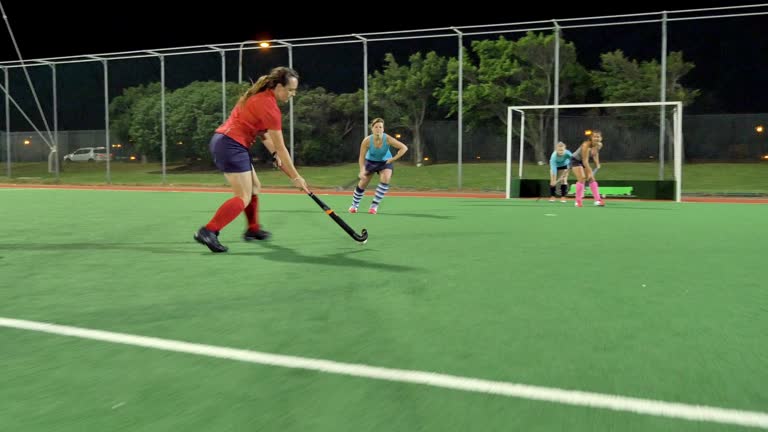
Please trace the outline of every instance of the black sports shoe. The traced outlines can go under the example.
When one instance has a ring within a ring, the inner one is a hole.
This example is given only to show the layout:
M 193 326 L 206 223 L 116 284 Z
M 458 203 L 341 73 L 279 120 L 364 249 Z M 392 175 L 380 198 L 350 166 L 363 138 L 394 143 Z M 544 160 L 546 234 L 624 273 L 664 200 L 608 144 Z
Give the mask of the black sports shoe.
M 244 233 L 243 237 L 245 241 L 263 240 L 267 240 L 271 237 L 271 233 L 267 231 L 260 229 L 257 231 L 253 231 L 249 229 Z
M 227 252 L 228 248 L 222 245 L 219 241 L 217 236 L 214 232 L 209 230 L 202 226 L 194 235 L 194 239 L 198 242 L 207 246 L 212 252 L 216 253 Z

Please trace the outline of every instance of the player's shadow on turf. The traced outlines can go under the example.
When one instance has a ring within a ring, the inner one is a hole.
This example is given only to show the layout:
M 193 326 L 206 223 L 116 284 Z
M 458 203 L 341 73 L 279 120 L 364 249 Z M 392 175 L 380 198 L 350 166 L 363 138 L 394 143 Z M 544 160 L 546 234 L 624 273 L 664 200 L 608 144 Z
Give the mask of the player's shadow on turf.
M 390 216 L 435 219 L 455 219 L 455 216 L 436 215 L 432 214 L 410 213 L 400 213 L 382 212 L 374 217 L 386 217 Z M 318 210 L 261 210 L 260 213 L 288 213 L 292 214 L 297 213 L 307 213 L 318 214 Z M 341 213 L 336 213 L 346 221 L 351 222 L 357 218 L 363 217 L 363 218 L 367 217 L 367 210 L 361 209 L 359 215 L 353 215 L 347 214 L 346 210 Z
M 421 218 L 432 219 L 440 219 L 442 220 L 455 219 L 455 216 L 439 215 L 432 214 L 410 213 L 401 213 L 393 212 L 395 213 L 385 212 L 376 215 L 375 217 L 387 217 L 391 216 L 398 217 Z
M 176 254 L 193 253 L 198 254 L 200 250 L 171 249 L 170 246 L 179 245 L 187 245 L 192 242 L 161 242 L 121 243 L 56 243 L 52 244 L 46 243 L 4 244 L 0 243 L 0 250 L 29 250 L 50 252 L 65 251 L 74 251 L 78 250 L 87 251 L 116 250 L 126 250 L 178 255 Z
M 489 202 L 471 203 L 469 202 L 465 203 L 461 203 L 462 206 L 475 207 L 495 207 L 499 208 L 504 207 L 532 207 L 541 206 L 540 202 L 536 200 L 525 200 L 521 201 L 515 200 L 498 200 L 498 202 Z M 546 202 L 546 204 L 553 205 L 553 207 L 555 203 Z M 564 207 L 564 203 L 557 203 Z M 572 206 L 572 202 L 569 202 Z
M 314 214 L 323 213 L 316 210 L 260 210 L 259 212 L 262 214 L 276 213 L 297 214 Z M 194 210 L 187 213 L 197 213 L 206 214 L 210 215 L 212 210 L 208 209 L 209 210 Z
M 603 211 L 608 210 L 612 211 L 615 210 L 625 210 L 629 211 L 638 210 L 667 211 L 672 211 L 677 210 L 673 207 L 639 207 L 633 206 L 627 207 L 612 205 L 607 204 L 606 207 L 602 208 Z M 585 202 L 585 207 L 587 206 Z M 595 205 L 590 205 L 593 207 Z
M 293 214 L 297 213 L 314 214 L 318 214 L 318 213 L 322 214 L 322 211 L 318 210 L 319 209 L 315 209 L 313 210 L 260 210 L 259 213 L 284 213 Z
M 392 264 L 379 261 L 372 262 L 348 256 L 354 254 L 366 253 L 365 245 L 358 250 L 352 249 L 337 252 L 323 256 L 313 256 L 300 254 L 296 250 L 273 243 L 268 242 L 261 242 L 261 251 L 245 252 L 231 252 L 221 255 L 237 255 L 258 256 L 264 259 L 281 262 L 286 262 L 298 264 L 309 264 L 342 267 L 366 268 L 398 272 L 403 272 L 421 270 L 420 268 L 397 264 Z

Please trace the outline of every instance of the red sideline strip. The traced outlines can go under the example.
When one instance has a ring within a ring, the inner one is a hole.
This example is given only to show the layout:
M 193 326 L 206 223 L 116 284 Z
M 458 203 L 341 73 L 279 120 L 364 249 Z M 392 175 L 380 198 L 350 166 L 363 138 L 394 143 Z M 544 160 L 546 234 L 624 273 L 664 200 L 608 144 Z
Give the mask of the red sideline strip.
M 27 189 L 51 189 L 129 191 L 174 192 L 200 192 L 231 193 L 231 189 L 227 187 L 198 187 L 176 186 L 133 186 L 111 185 L 54 185 L 32 184 L 0 184 L 0 188 Z M 486 193 L 480 192 L 471 193 L 453 192 L 433 192 L 425 191 L 421 192 L 389 191 L 387 195 L 392 196 L 435 197 L 462 198 L 504 198 L 505 194 L 501 192 L 490 192 Z M 303 194 L 304 192 L 295 189 L 283 188 L 263 188 L 261 193 L 290 194 Z M 351 195 L 351 191 L 321 190 L 315 190 L 316 193 L 328 195 Z
M 21 184 L 0 184 L 0 188 L 29 189 L 54 189 L 77 190 L 141 191 L 164 192 L 204 192 L 227 193 L 231 192 L 229 188 L 225 187 L 163 186 L 133 186 L 111 185 L 65 185 Z M 505 194 L 501 192 L 440 192 L 418 191 L 413 192 L 401 191 L 389 191 L 388 196 L 434 197 L 457 198 L 504 198 Z M 768 204 L 768 198 L 728 197 L 684 197 L 683 202 L 714 203 L 766 204 Z M 303 194 L 302 191 L 286 188 L 272 188 L 270 189 L 262 189 L 262 193 L 289 194 Z M 350 191 L 318 190 L 317 193 L 328 195 L 349 195 Z

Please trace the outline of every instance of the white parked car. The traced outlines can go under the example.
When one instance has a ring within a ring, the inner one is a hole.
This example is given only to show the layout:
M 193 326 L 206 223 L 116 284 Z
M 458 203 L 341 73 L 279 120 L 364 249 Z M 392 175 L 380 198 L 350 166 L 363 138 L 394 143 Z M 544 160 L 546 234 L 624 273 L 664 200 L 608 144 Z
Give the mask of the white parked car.
M 107 151 L 105 147 L 83 147 L 85 148 L 80 148 L 71 153 L 64 156 L 64 161 L 71 162 L 78 162 L 83 161 L 88 162 L 103 161 L 107 161 Z M 110 154 L 110 160 L 114 160 L 114 154 Z

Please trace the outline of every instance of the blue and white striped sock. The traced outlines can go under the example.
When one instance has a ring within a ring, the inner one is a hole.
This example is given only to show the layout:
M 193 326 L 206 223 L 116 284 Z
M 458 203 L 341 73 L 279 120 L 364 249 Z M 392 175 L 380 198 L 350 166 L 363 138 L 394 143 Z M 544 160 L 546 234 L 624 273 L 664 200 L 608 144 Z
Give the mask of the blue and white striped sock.
M 374 198 L 372 201 L 371 208 L 377 208 L 379 204 L 384 197 L 389 188 L 389 184 L 385 183 L 379 183 L 376 189 Z
M 356 186 L 355 190 L 353 194 L 353 198 L 352 205 L 354 208 L 358 208 L 361 201 L 364 195 L 365 190 L 360 188 L 359 186 Z

